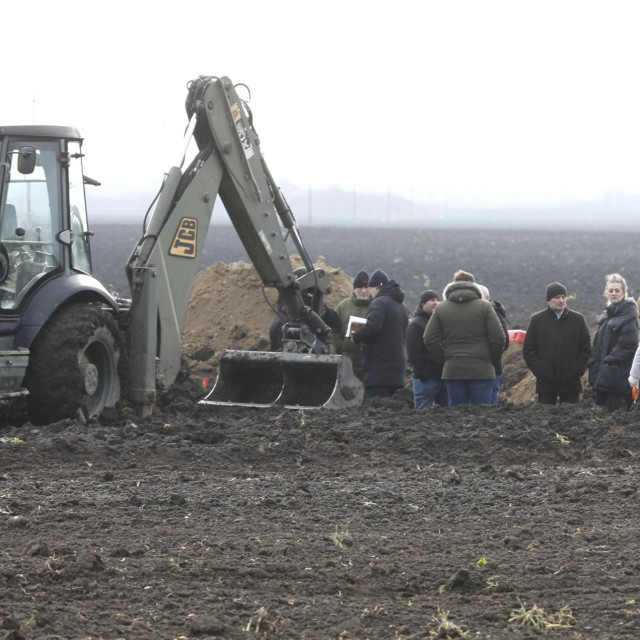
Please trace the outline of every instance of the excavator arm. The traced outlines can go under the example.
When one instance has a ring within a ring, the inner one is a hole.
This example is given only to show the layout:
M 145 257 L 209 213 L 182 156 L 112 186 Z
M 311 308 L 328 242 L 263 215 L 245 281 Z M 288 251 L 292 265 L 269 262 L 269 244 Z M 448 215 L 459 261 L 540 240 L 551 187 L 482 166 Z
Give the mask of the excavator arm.
M 317 363 L 319 358 L 340 358 L 326 355 L 329 350 L 324 341 L 330 331 L 318 314 L 324 295 L 330 291 L 330 282 L 325 271 L 314 267 L 305 250 L 296 221 L 264 161 L 250 111 L 228 78 L 200 77 L 189 84 L 186 108 L 189 121 L 180 162 L 167 173 L 153 211 L 126 266 L 132 297 L 129 316 L 130 352 L 130 397 L 140 415 L 148 414 L 155 400 L 155 387 L 166 388 L 172 384 L 180 368 L 181 340 L 192 286 L 197 272 L 216 198 L 219 194 L 231 221 L 264 285 L 278 289 L 280 300 L 295 330 L 287 335 L 294 345 L 289 351 L 313 355 L 298 356 L 289 354 L 235 357 L 226 353 L 225 360 L 270 362 L 286 355 L 295 362 L 296 376 L 300 377 L 297 357 L 307 357 L 306 362 Z M 302 272 L 294 271 L 286 244 L 287 236 L 292 239 L 304 263 Z M 181 169 L 191 137 L 197 142 L 198 153 L 186 169 Z M 304 291 L 312 293 L 310 305 L 303 295 Z M 273 374 L 261 369 L 257 376 Z

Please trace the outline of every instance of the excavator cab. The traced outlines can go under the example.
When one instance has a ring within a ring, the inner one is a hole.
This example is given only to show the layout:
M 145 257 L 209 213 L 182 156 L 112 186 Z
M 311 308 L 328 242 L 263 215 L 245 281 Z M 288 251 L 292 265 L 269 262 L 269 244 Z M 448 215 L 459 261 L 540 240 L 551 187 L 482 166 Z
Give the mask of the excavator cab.
M 20 310 L 34 291 L 48 280 L 68 268 L 87 274 L 91 274 L 91 263 L 81 161 L 81 139 L 75 130 L 64 127 L 31 127 L 3 127 L 3 134 L 7 135 L 6 142 L 2 197 L 0 204 L 0 310 L 8 312 Z M 70 259 L 65 255 L 64 246 L 71 246 Z

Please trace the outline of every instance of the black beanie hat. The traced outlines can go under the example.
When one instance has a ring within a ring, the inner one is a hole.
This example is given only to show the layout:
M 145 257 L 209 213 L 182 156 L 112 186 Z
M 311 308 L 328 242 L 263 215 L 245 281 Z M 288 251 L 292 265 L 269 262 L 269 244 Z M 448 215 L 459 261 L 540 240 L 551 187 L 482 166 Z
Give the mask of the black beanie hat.
M 359 271 L 354 279 L 353 284 L 354 289 L 368 286 L 369 276 L 365 271 Z
M 567 290 L 565 286 L 558 282 L 553 282 L 547 286 L 546 291 L 546 300 L 548 301 L 553 298 L 557 296 L 562 295 L 567 296 Z
M 369 279 L 368 287 L 379 287 L 389 282 L 389 278 L 385 272 L 379 269 L 374 271 Z
M 426 290 L 421 294 L 420 303 L 421 306 L 425 304 L 428 301 L 434 299 L 434 298 L 439 299 L 439 296 L 436 291 L 432 290 Z

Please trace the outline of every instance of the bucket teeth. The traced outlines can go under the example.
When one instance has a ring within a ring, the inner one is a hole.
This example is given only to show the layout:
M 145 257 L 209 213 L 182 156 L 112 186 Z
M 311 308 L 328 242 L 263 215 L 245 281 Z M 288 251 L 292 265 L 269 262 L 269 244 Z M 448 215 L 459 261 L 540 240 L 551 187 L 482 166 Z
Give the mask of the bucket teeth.
M 350 359 L 337 355 L 322 355 L 276 352 L 225 350 L 220 356 L 217 380 L 212 390 L 199 404 L 238 406 L 254 406 L 265 407 L 274 405 L 297 409 L 318 408 L 341 409 L 360 405 L 364 395 L 363 385 L 353 372 Z

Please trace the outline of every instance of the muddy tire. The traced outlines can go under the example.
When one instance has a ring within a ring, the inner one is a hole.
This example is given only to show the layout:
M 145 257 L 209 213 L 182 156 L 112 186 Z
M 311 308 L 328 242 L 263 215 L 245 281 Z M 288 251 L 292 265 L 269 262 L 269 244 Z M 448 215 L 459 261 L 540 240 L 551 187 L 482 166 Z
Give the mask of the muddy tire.
M 122 352 L 122 338 L 113 317 L 97 305 L 83 304 L 74 304 L 61 309 L 51 318 L 30 346 L 30 357 L 26 377 L 26 385 L 29 391 L 28 402 L 30 420 L 35 424 L 47 424 L 63 418 L 77 418 L 81 411 L 85 418 L 96 417 L 106 408 L 115 406 L 120 397 L 120 385 L 119 368 Z

